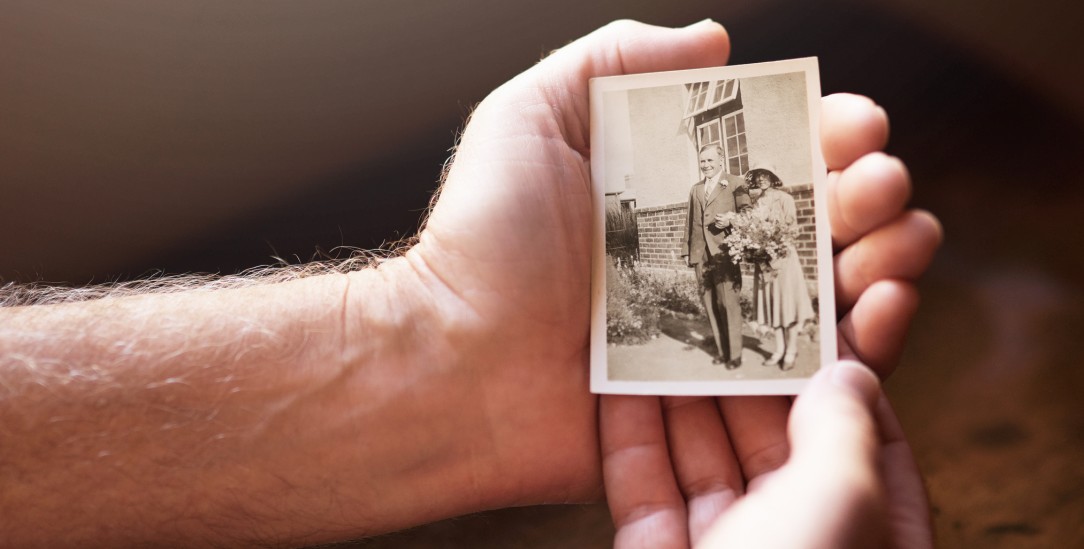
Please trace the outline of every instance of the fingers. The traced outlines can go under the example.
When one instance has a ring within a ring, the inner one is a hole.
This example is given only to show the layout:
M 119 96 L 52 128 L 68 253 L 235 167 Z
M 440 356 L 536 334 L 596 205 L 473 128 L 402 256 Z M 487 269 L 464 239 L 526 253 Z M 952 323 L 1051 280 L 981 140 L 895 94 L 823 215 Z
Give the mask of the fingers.
M 886 279 L 914 280 L 926 270 L 942 240 L 942 227 L 935 217 L 925 211 L 908 211 L 887 224 L 869 233 L 840 252 L 835 257 L 835 282 L 837 310 L 841 312 L 849 310 L 865 290 L 874 282 Z
M 675 476 L 679 487 L 686 500 L 690 541 L 695 544 L 705 531 L 735 500 L 744 491 L 741 470 L 736 460 L 714 398 L 710 397 L 663 397 L 665 424 Z
M 889 132 L 888 117 L 884 110 L 868 98 L 859 95 L 847 94 L 833 94 L 822 99 L 821 137 L 822 151 L 829 170 L 843 169 L 864 155 L 882 149 L 887 143 Z
M 849 245 L 870 231 L 896 218 L 903 210 L 911 194 L 911 181 L 905 166 L 900 160 L 878 152 L 861 157 L 842 171 L 831 172 L 828 179 L 828 212 L 834 248 L 838 249 Z
M 854 306 L 838 325 L 839 353 L 841 359 L 855 359 L 867 365 L 883 379 L 892 373 L 899 359 L 910 322 L 917 310 L 920 296 L 913 284 L 898 280 L 881 280 L 870 285 L 860 296 Z
M 790 412 L 790 401 L 788 397 L 778 396 L 719 397 L 719 406 L 722 411 L 727 431 L 733 444 L 736 456 L 749 490 L 755 489 L 757 483 L 764 475 L 777 469 L 785 463 L 789 454 L 789 445 L 786 434 L 788 416 Z
M 687 547 L 689 543 L 684 499 L 677 487 L 670 461 L 659 398 L 655 397 L 604 395 L 600 399 L 600 441 L 603 460 L 603 477 L 608 503 L 616 528 L 615 549 Z

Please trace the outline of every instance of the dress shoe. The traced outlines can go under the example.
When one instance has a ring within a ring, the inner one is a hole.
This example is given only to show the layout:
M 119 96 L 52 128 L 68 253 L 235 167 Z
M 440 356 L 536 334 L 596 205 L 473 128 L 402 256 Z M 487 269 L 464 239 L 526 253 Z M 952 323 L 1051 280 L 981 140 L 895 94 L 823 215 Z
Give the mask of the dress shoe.
M 726 364 L 726 369 L 731 370 L 739 368 L 743 361 L 739 358 L 728 361 Z
M 717 365 L 722 364 L 725 362 L 723 358 L 719 357 L 713 357 L 712 362 L 713 365 Z

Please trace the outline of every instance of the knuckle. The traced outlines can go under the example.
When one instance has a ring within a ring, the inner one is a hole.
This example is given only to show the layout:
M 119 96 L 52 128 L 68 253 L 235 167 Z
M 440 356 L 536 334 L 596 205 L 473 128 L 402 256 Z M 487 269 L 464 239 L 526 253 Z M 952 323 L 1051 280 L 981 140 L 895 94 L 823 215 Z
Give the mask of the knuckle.
M 784 439 L 763 446 L 741 458 L 741 467 L 747 482 L 778 469 L 787 461 L 790 452 L 789 445 Z

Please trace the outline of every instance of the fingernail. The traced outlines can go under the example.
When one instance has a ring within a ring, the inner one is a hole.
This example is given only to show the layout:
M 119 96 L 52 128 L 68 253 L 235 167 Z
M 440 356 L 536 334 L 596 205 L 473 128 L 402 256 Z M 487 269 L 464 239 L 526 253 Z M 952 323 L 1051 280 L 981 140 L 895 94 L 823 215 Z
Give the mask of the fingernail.
M 869 368 L 855 361 L 841 361 L 834 365 L 830 375 L 830 380 L 832 384 L 849 390 L 872 405 L 879 396 L 880 382 L 876 375 Z
M 686 28 L 694 28 L 702 26 L 717 25 L 717 24 L 712 18 L 706 18 L 702 20 L 687 26 Z
M 885 109 L 879 105 L 875 105 L 876 110 L 883 119 L 886 125 L 889 125 L 890 121 L 889 115 Z

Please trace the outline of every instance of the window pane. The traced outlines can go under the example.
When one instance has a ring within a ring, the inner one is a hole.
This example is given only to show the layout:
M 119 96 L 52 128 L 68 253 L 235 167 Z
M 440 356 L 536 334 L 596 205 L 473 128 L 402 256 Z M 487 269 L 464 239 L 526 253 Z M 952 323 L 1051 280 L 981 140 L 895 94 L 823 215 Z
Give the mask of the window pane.
M 721 138 L 719 134 L 719 127 L 717 122 L 713 122 L 709 127 L 710 131 L 711 139 L 712 142 L 719 142 Z
M 738 112 L 735 116 L 736 121 L 737 125 L 737 130 L 740 134 L 745 132 L 744 120 L 744 116 L 742 112 Z
M 736 137 L 728 137 L 727 140 L 727 151 L 729 156 L 735 156 L 740 153 L 738 153 L 738 143 Z
M 726 120 L 726 136 L 732 136 L 737 133 L 736 128 L 736 123 L 734 117 L 728 117 Z
M 735 157 L 730 159 L 729 164 L 729 173 L 733 175 L 740 175 L 744 172 L 740 172 L 741 168 L 739 158 L 740 157 Z
M 735 80 L 731 80 L 727 81 L 726 85 L 725 96 L 730 97 L 734 90 Z
M 715 84 L 714 93 L 712 103 L 717 104 L 721 102 L 723 95 L 724 90 L 723 85 L 724 81 L 717 81 Z
M 744 174 L 749 170 L 748 156 L 744 154 L 739 157 L 740 160 L 741 170 L 738 175 Z
M 739 143 L 738 147 L 737 154 L 742 155 L 747 154 L 747 147 L 746 138 L 745 134 L 739 134 L 737 138 Z
M 702 93 L 704 94 L 699 95 L 696 107 L 696 111 L 698 111 L 702 109 L 705 103 L 707 97 L 707 93 Z
M 694 113 L 696 109 L 696 104 L 700 83 L 693 83 L 689 88 L 689 101 L 686 113 L 688 115 Z

